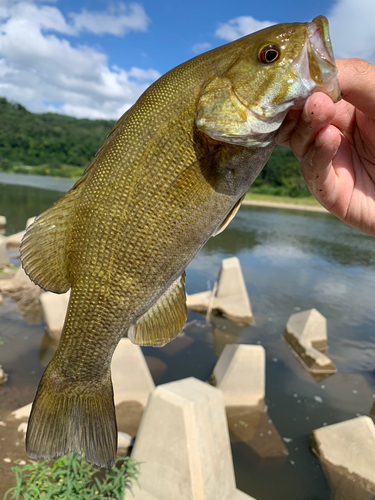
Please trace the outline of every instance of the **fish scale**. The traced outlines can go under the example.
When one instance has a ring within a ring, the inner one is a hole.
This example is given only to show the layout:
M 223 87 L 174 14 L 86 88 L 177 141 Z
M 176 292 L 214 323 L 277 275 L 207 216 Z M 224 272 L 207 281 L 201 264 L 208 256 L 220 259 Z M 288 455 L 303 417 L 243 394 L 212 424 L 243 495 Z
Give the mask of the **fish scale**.
M 26 273 L 43 288 L 59 293 L 71 290 L 69 306 L 59 346 L 40 383 L 29 421 L 26 442 L 27 453 L 32 458 L 52 458 L 73 450 L 85 454 L 87 460 L 101 467 L 113 466 L 116 452 L 117 437 L 110 369 L 112 354 L 121 337 L 127 334 L 132 341 L 141 345 L 161 346 L 181 333 L 186 319 L 185 268 L 208 239 L 225 228 L 237 211 L 244 195 L 265 164 L 274 146 L 277 130 L 289 108 L 304 102 L 311 93 L 319 90 L 329 92 L 321 82 L 336 82 L 336 71 L 325 18 L 319 17 L 311 23 L 298 23 L 273 26 L 201 55 L 175 68 L 155 82 L 119 120 L 82 177 L 67 195 L 39 217 L 28 229 L 21 246 L 21 259 Z M 313 45 L 317 35 L 327 50 L 321 61 Z M 261 55 L 267 46 L 272 46 L 272 64 L 265 63 Z M 311 62 L 314 79 L 307 74 Z

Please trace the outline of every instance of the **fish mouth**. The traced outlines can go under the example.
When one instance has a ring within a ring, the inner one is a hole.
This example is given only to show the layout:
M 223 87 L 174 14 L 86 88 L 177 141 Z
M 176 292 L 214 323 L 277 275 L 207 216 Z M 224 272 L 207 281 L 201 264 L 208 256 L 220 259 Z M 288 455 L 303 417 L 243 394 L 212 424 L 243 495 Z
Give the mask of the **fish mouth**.
M 300 74 L 302 80 L 311 93 L 322 91 L 326 94 L 335 102 L 339 101 L 341 97 L 337 75 L 338 70 L 336 66 L 329 34 L 328 20 L 323 16 L 317 16 L 312 22 L 307 24 L 307 31 L 305 44 L 301 52 L 293 62 L 292 65 Z

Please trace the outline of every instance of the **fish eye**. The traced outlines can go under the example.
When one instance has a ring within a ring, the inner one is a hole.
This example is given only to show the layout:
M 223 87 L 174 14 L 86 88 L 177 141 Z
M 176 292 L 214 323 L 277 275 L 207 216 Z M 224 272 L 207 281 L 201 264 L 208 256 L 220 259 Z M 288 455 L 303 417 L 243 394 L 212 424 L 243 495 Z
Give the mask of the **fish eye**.
M 277 46 L 271 45 L 267 45 L 260 50 L 259 55 L 259 59 L 262 63 L 267 64 L 273 63 L 279 59 L 280 55 L 280 50 Z

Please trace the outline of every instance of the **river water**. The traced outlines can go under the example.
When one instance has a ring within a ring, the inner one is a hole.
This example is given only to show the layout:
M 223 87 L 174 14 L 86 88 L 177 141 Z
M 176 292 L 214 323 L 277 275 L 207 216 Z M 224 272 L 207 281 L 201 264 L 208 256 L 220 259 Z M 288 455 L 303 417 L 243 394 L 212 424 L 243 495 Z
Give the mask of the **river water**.
M 375 399 L 375 262 L 374 239 L 350 228 L 329 214 L 242 206 L 234 220 L 224 232 L 209 241 L 187 269 L 186 290 L 189 294 L 204 291 L 215 283 L 222 259 L 236 255 L 240 260 L 255 320 L 254 325 L 243 328 L 217 317 L 207 326 L 203 317 L 189 312 L 186 341 L 169 345 L 162 349 L 144 348 L 143 350 L 157 384 L 191 376 L 207 381 L 225 343 L 262 344 L 266 350 L 266 400 L 269 415 L 289 455 L 267 458 L 242 443 L 233 441 L 232 448 L 238 488 L 260 500 L 329 500 L 332 492 L 319 463 L 310 449 L 310 434 L 314 429 L 361 415 L 370 415 Z M 0 335 L 5 341 L 0 348 L 0 362 L 10 377 L 8 383 L 0 389 L 0 411 L 11 404 L 23 405 L 30 402 L 43 370 L 38 355 L 45 325 L 28 325 L 8 298 L 0 309 Z M 329 355 L 338 368 L 338 373 L 318 382 L 302 368 L 282 339 L 283 331 L 290 314 L 316 307 L 327 319 Z M 8 180 L 0 175 L 0 214 L 7 217 L 7 234 L 22 230 L 28 217 L 36 215 L 56 201 L 72 182 L 45 178 L 33 179 L 33 187 L 5 184 Z

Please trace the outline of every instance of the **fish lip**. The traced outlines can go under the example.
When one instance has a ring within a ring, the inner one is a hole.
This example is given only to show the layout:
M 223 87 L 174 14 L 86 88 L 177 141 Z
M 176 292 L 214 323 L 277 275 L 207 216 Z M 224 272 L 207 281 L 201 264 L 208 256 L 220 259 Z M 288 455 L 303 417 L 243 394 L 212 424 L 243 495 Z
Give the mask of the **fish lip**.
M 310 23 L 307 23 L 306 39 L 303 47 L 300 53 L 291 64 L 299 74 L 310 94 L 321 91 L 328 95 L 334 102 L 340 101 L 341 97 L 337 76 L 338 71 L 335 65 L 335 61 L 329 35 L 328 20 L 323 16 L 319 16 Z M 300 102 L 297 101 L 293 107 L 295 109 L 303 107 L 302 98 Z
M 324 41 L 324 51 L 328 56 L 328 58 L 333 65 L 335 60 L 330 38 L 329 31 L 329 26 L 327 18 L 324 16 L 318 16 L 310 23 L 308 23 L 308 35 L 309 37 L 313 39 L 318 32 L 321 36 L 319 41 Z M 310 37 L 310 32 L 313 31 L 312 36 Z

